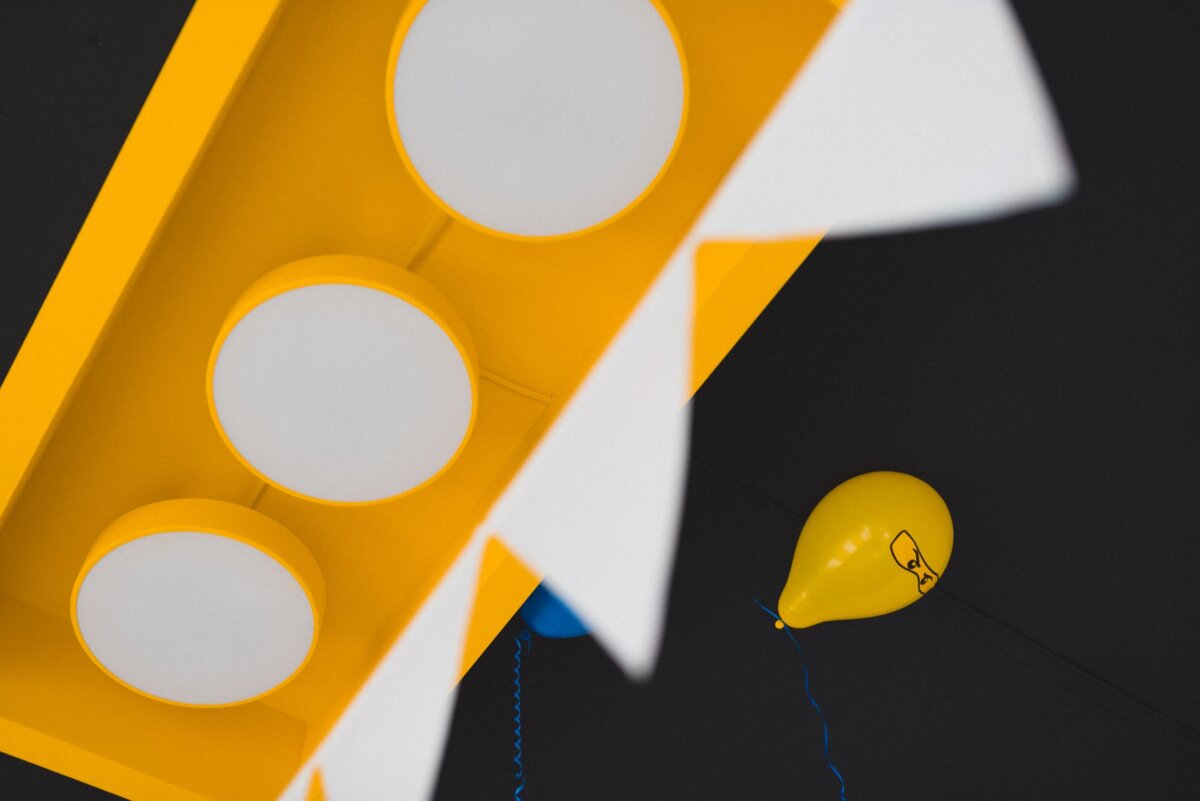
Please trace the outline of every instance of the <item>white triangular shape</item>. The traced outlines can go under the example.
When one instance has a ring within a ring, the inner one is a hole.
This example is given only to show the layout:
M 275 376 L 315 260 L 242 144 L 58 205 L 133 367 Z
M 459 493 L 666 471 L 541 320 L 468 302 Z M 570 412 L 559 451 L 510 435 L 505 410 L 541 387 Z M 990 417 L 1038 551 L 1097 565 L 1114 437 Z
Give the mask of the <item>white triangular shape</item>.
M 431 796 L 453 710 L 456 685 L 484 547 L 482 540 L 474 540 L 462 553 L 326 737 L 283 795 L 280 801 L 303 801 L 314 771 L 320 770 L 328 801 L 377 801 L 383 799 L 422 801 Z
M 652 670 L 659 648 L 684 488 L 690 427 L 689 405 L 693 301 L 693 267 L 682 260 L 663 272 L 490 512 L 479 533 L 499 535 L 532 569 L 543 574 L 562 598 L 591 628 L 597 638 L 632 677 L 643 678 Z
M 851 0 L 707 206 L 694 232 L 694 240 L 787 238 L 829 230 L 829 236 L 845 236 L 977 220 L 1063 199 L 1074 186 L 1074 173 L 1050 103 L 1018 23 L 1005 0 Z

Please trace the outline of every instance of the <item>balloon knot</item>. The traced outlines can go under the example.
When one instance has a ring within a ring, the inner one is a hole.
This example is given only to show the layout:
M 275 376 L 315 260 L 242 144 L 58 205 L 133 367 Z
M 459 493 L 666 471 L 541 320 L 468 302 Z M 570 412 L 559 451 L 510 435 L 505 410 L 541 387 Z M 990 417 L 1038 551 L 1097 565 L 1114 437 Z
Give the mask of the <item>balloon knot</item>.
M 784 624 L 781 620 L 777 619 L 774 624 L 774 626 L 777 630 L 781 630 L 784 628 Z

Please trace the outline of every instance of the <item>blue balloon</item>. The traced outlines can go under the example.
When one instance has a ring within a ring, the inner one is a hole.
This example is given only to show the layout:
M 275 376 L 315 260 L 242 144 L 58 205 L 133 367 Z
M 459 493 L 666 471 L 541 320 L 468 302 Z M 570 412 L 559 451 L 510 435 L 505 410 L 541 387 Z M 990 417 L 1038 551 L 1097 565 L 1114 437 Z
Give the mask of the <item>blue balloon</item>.
M 540 636 L 552 638 L 572 638 L 587 634 L 590 629 L 560 600 L 543 584 L 537 587 L 520 609 L 520 614 L 530 629 Z

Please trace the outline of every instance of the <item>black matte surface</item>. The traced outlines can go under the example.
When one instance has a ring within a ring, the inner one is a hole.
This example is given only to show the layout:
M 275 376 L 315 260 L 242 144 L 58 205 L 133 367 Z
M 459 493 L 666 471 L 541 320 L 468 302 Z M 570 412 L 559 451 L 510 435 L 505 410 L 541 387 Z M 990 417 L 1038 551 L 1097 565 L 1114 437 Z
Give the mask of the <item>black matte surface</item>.
M 799 655 L 750 599 L 779 593 L 802 518 L 711 467 L 698 465 L 692 477 L 663 658 L 648 686 L 632 687 L 592 640 L 535 640 L 523 660 L 522 707 L 527 800 L 680 799 L 837 799 L 837 784 L 821 759 L 821 728 L 803 693 Z M 1086 674 L 957 602 L 950 593 L 952 566 L 939 588 L 919 604 L 884 618 L 824 625 L 799 634 L 811 661 L 812 687 L 831 724 L 833 760 L 846 778 L 849 799 L 1193 799 L 1200 787 L 1196 743 Z M 493 645 L 464 681 L 438 797 L 442 801 L 512 797 L 512 681 L 516 622 Z
M 1192 244 L 1200 207 L 1194 141 L 1200 122 L 1193 43 L 1200 13 L 1188 5 L 1019 3 L 1017 7 L 1059 109 L 1081 177 L 1080 193 L 1065 206 L 985 225 L 821 245 L 712 378 L 696 399 L 693 467 L 661 668 L 650 685 L 630 686 L 592 641 L 535 641 L 525 664 L 526 799 L 835 799 L 837 786 L 820 758 L 820 726 L 803 696 L 798 655 L 749 599 L 778 595 L 803 518 L 824 492 L 854 473 L 883 468 L 908 470 L 934 483 L 950 504 L 958 529 L 955 555 L 938 589 L 920 604 L 879 620 L 823 625 L 801 635 L 851 799 L 1200 799 L 1200 314 L 1200 279 Z M 186 13 L 190 3 L 54 1 L 0 7 L 0 374 L 14 356 Z M 439 788 L 440 801 L 512 797 L 511 676 L 514 624 L 464 681 Z M 0 799 L 88 799 L 108 796 L 0 756 Z
M 6 801 L 120 801 L 119 797 L 113 795 L 32 764 L 17 759 L 5 754 L 0 754 L 0 797 Z
M 0 1 L 0 373 L 5 375 L 154 81 L 190 9 L 192 0 L 32 0 Z

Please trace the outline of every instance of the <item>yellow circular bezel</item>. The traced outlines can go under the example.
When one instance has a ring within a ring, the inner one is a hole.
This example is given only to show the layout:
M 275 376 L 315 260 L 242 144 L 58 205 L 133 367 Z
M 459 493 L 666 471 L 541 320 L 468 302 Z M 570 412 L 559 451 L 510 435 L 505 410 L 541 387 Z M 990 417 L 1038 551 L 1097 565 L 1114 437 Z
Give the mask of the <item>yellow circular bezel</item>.
M 296 261 L 272 271 L 249 287 L 234 305 L 221 328 L 211 352 L 207 368 L 205 391 L 210 415 L 220 437 L 229 450 L 248 471 L 269 486 L 293 497 L 330 506 L 357 507 L 387 503 L 417 491 L 438 479 L 458 460 L 470 439 L 478 416 L 479 372 L 477 355 L 466 326 L 448 300 L 431 284 L 399 266 L 371 258 L 345 255 L 325 255 Z M 387 293 L 415 307 L 435 322 L 452 342 L 466 366 L 471 388 L 471 415 L 459 446 L 447 462 L 436 472 L 420 484 L 388 497 L 364 501 L 336 501 L 303 494 L 280 483 L 263 473 L 239 452 L 222 425 L 216 409 L 213 384 L 217 361 L 223 344 L 240 321 L 254 309 L 273 298 L 295 289 L 324 284 L 344 284 L 364 287 Z
M 326 600 L 326 589 L 323 576 L 314 557 L 301 541 L 284 526 L 262 513 L 231 503 L 206 499 L 178 499 L 160 502 L 137 508 L 117 519 L 102 532 L 85 559 L 72 590 L 70 602 L 70 618 L 76 637 L 85 653 L 100 670 L 121 685 L 146 698 L 180 707 L 203 709 L 218 709 L 251 703 L 275 692 L 292 681 L 309 663 L 319 640 Z M 129 683 L 115 674 L 96 657 L 84 637 L 78 620 L 77 603 L 83 583 L 92 569 L 107 556 L 126 544 L 142 538 L 174 532 L 195 532 L 228 538 L 258 550 L 286 569 L 303 590 L 308 600 L 313 617 L 312 639 L 305 657 L 289 676 L 268 690 L 252 697 L 222 704 L 195 704 L 157 696 Z
M 546 243 L 570 239 L 593 233 L 614 223 L 632 211 L 657 187 L 674 161 L 683 141 L 690 108 L 690 73 L 681 36 L 673 20 L 660 0 L 646 0 L 654 7 L 670 33 L 678 55 L 682 85 L 682 100 L 678 130 L 670 151 L 656 175 L 639 194 L 624 207 L 611 216 L 582 229 L 543 236 L 520 234 L 495 229 L 478 222 L 457 211 L 431 188 L 418 171 L 407 152 L 396 121 L 394 89 L 395 73 L 403 43 L 411 27 L 429 0 L 417 0 L 407 6 L 401 18 L 391 46 L 384 85 L 387 122 L 393 142 L 407 171 L 424 194 L 442 211 L 453 219 L 485 234 L 513 241 Z

